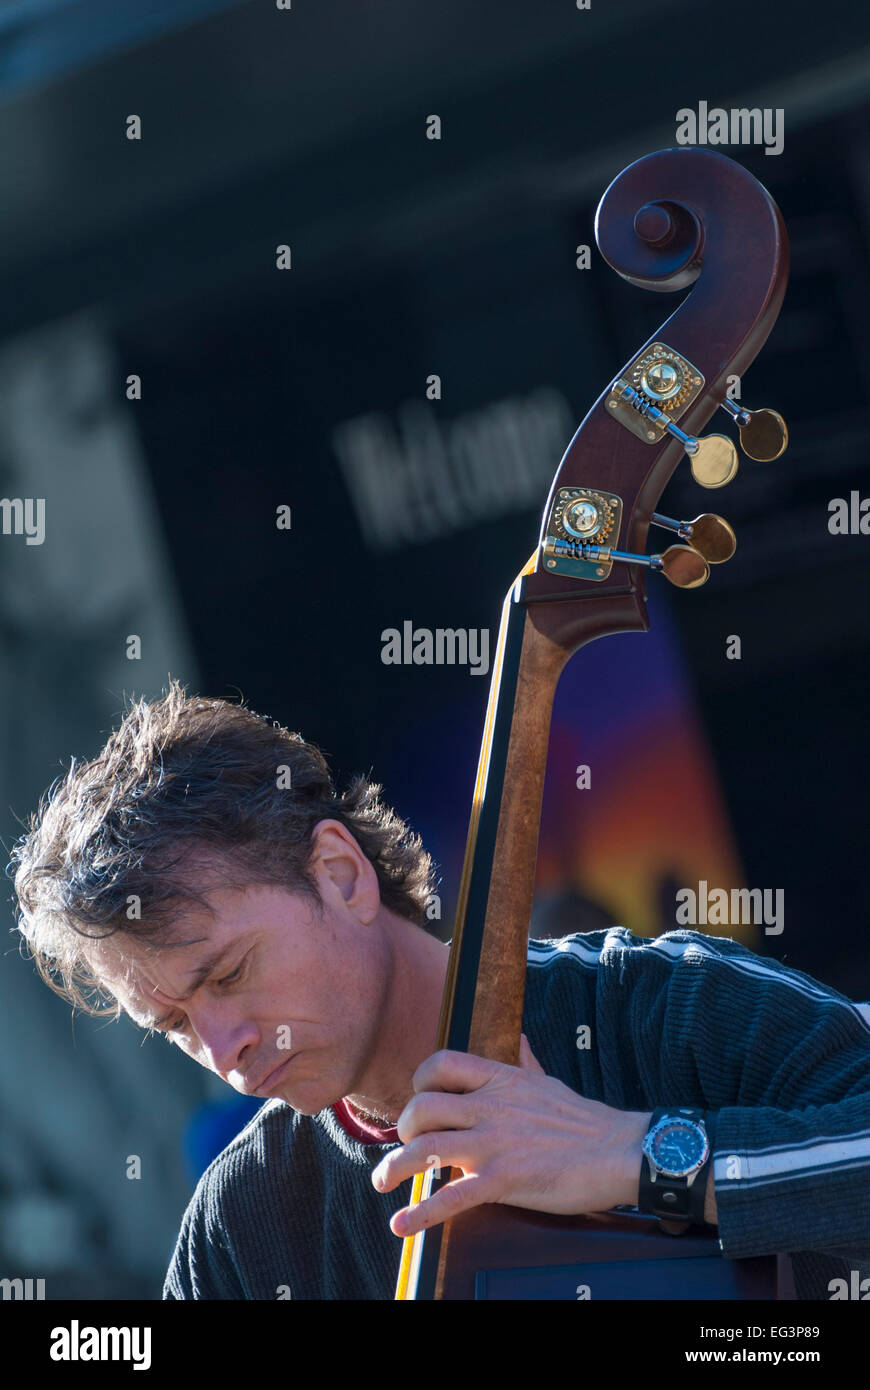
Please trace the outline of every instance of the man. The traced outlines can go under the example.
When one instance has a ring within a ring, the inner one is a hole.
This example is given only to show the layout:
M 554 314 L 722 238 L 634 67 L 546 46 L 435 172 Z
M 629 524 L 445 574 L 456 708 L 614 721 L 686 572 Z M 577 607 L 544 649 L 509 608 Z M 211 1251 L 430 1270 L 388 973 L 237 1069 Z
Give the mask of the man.
M 683 930 L 644 940 L 619 927 L 530 944 L 520 1068 L 448 1051 L 432 1056 L 448 949 L 423 927 L 433 868 L 420 842 L 362 777 L 339 796 L 317 748 L 240 705 L 190 696 L 173 680 L 162 700 L 134 704 L 100 754 L 50 789 L 13 852 L 20 929 L 45 980 L 75 1004 L 97 1012 L 93 991 L 146 1029 L 156 1029 L 235 1088 L 266 1103 L 203 1175 L 188 1207 L 163 1293 L 173 1299 L 391 1298 L 403 1236 L 484 1201 L 574 1214 L 639 1203 L 643 1140 L 660 1108 L 701 1111 L 713 1161 L 700 1167 L 694 1218 L 716 1224 L 725 1257 L 792 1251 L 797 1296 L 826 1298 L 870 1274 L 870 1012 L 798 972 L 760 958 L 736 943 Z M 464 1174 L 410 1211 L 410 1177 L 433 1157 Z

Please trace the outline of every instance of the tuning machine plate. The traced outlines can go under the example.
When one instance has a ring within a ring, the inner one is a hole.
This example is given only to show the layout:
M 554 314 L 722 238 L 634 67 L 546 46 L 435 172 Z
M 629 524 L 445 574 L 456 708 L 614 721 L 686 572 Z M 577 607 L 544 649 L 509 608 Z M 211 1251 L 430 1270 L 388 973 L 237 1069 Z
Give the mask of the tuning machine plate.
M 660 410 L 676 421 L 704 389 L 704 377 L 688 360 L 662 342 L 656 342 L 637 355 L 611 389 L 606 402 L 607 408 L 621 424 L 647 443 L 659 442 L 667 432 L 666 424 L 645 418 L 624 398 L 619 388 L 624 383 L 649 400 Z
M 682 413 L 697 396 L 704 384 L 703 375 L 684 358 L 664 344 L 658 343 L 639 356 L 613 384 L 607 398 L 607 406 L 618 422 L 649 443 L 659 442 L 666 434 L 679 441 L 689 457 L 692 477 L 705 488 L 719 488 L 732 480 L 738 468 L 737 449 L 725 435 L 715 434 L 700 439 L 686 433 L 676 425 L 674 417 Z
M 592 561 L 557 553 L 557 547 L 585 544 L 606 548 L 612 547 L 619 533 L 622 519 L 622 501 L 620 497 L 602 490 L 578 487 L 563 487 L 558 490 L 554 499 L 544 541 L 544 567 L 550 572 L 599 582 L 609 577 L 613 561 L 603 559 Z

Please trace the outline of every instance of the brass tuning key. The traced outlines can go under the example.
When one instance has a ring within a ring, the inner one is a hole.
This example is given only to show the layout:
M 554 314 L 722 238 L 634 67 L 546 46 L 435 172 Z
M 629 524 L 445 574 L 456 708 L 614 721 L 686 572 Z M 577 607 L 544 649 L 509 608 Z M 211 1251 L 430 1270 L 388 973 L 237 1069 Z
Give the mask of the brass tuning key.
M 671 546 L 663 554 L 643 555 L 581 541 L 560 540 L 548 535 L 543 547 L 547 569 L 557 569 L 562 561 L 601 565 L 597 577 L 606 577 L 606 572 L 613 563 L 640 565 L 656 572 L 662 572 L 671 583 L 680 588 L 696 588 L 706 582 L 710 573 L 709 566 L 704 556 L 696 549 L 689 546 Z
M 736 536 L 732 527 L 722 516 L 710 513 L 701 514 L 692 521 L 681 521 L 653 512 L 652 523 L 676 533 L 711 564 L 723 563 L 731 558 L 736 550 Z
M 788 431 L 783 416 L 768 407 L 753 411 L 741 407 L 727 397 L 719 404 L 735 421 L 739 428 L 741 447 L 746 455 L 756 461 L 770 462 L 781 456 L 788 444 Z
M 692 476 L 700 485 L 710 489 L 723 486 L 732 480 L 737 471 L 738 465 L 737 451 L 731 440 L 724 435 L 715 434 L 699 439 L 685 437 L 684 446 L 689 456 Z
M 715 434 L 699 439 L 685 433 L 672 421 L 667 413 L 659 409 L 643 394 L 637 391 L 624 380 L 618 380 L 611 389 L 608 405 L 615 410 L 622 404 L 628 404 L 641 417 L 680 441 L 689 457 L 692 475 L 696 482 L 707 488 L 717 488 L 730 482 L 737 472 L 738 464 L 737 450 L 732 441 L 723 435 Z
M 689 547 L 671 546 L 660 556 L 651 557 L 653 561 L 652 568 L 660 570 L 671 583 L 680 588 L 693 589 L 699 587 L 706 582 L 710 573 L 709 567 L 703 556 L 696 550 Z

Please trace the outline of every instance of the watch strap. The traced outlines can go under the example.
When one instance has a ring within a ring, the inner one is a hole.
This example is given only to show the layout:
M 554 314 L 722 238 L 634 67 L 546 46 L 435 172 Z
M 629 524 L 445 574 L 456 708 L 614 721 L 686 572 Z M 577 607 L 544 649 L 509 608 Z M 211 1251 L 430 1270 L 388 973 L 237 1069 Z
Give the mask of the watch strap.
M 638 1210 L 665 1219 L 690 1222 L 699 1225 L 705 1225 L 704 1213 L 708 1175 L 713 1155 L 713 1139 L 712 1126 L 708 1121 L 709 1112 L 661 1105 L 652 1113 L 647 1133 L 666 1115 L 703 1122 L 708 1139 L 709 1155 L 703 1166 L 692 1177 L 673 1177 L 657 1172 L 653 1182 L 650 1160 L 644 1152 L 642 1156 L 638 1201 Z

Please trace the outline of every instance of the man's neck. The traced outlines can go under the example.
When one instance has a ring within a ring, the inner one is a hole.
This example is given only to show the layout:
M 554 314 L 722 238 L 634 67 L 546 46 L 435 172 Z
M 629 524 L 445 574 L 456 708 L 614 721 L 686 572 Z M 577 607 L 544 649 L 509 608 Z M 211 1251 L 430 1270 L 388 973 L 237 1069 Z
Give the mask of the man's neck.
M 449 949 L 429 933 L 388 912 L 386 927 L 392 950 L 391 981 L 375 1053 L 352 1092 L 345 1098 L 367 1123 L 382 1127 L 393 1126 L 414 1092 L 412 1078 L 419 1065 L 434 1052 Z
M 345 1098 L 348 1107 L 354 1117 L 368 1126 L 381 1129 L 394 1128 L 395 1120 L 391 1120 L 386 1116 L 372 1113 L 363 1109 L 358 1105 L 352 1103 L 349 1098 Z

